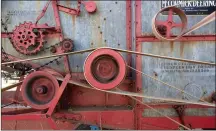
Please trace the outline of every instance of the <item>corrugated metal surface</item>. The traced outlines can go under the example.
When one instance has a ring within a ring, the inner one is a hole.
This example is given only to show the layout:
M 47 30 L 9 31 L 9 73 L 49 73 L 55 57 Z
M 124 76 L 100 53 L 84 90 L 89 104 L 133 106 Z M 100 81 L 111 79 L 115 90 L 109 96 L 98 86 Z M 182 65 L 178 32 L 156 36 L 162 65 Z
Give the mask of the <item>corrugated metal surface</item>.
M 149 57 L 142 57 L 142 71 L 147 74 L 176 87 L 199 98 L 210 95 L 215 89 L 215 66 L 210 66 L 200 65 L 183 62 L 153 58 Z M 196 60 L 211 62 L 215 62 L 215 42 L 205 41 L 199 41 L 193 42 L 187 41 L 189 42 L 142 42 L 142 51 L 146 53 L 182 58 Z M 144 76 L 142 77 L 143 87 L 143 93 L 146 95 L 159 97 L 181 99 L 199 101 L 196 99 L 184 94 L 177 90 L 169 87 L 153 80 L 150 78 Z M 161 9 L 161 1 L 142 1 L 142 6 L 141 10 L 142 14 L 142 35 L 152 35 L 152 31 L 151 24 L 153 16 Z M 190 35 L 202 35 L 215 34 L 215 23 L 213 22 L 191 33 Z M 216 115 L 212 111 L 206 110 L 196 110 L 199 112 L 188 111 L 187 115 L 195 115 L 207 116 Z M 188 29 L 205 17 L 206 16 L 187 16 L 188 20 Z M 146 110 L 145 109 L 144 116 L 159 116 L 157 113 Z M 171 116 L 176 116 L 170 111 L 164 110 L 165 113 Z M 148 102 L 153 102 L 153 100 L 143 99 L 143 101 Z M 162 17 L 167 17 L 166 15 Z M 146 115 L 145 114 L 150 114 Z
M 80 16 L 72 16 L 63 12 L 60 12 L 61 23 L 63 31 L 65 38 L 69 38 L 74 40 L 75 47 L 75 51 L 86 49 L 93 47 L 100 47 L 105 46 L 126 49 L 126 2 L 124 1 L 96 1 L 97 8 L 97 12 L 93 14 L 89 14 L 85 9 L 83 5 L 81 7 L 81 12 Z M 26 1 L 2 1 L 2 15 L 3 19 L 9 15 L 10 20 L 8 24 L 9 30 L 10 32 L 17 25 L 26 21 L 32 21 L 34 22 L 46 3 L 46 1 L 32 1 L 34 2 Z M 73 72 L 82 72 L 83 70 L 82 66 L 86 57 L 88 53 L 75 55 L 69 57 L 70 65 Z M 41 53 L 35 56 L 28 56 L 28 57 L 17 52 L 12 46 L 7 39 L 3 39 L 2 44 L 6 52 L 21 58 L 28 58 L 32 57 L 49 55 L 50 53 L 49 51 Z M 48 23 L 49 26 L 55 26 L 55 23 L 52 6 L 50 5 L 45 15 L 39 23 Z M 77 1 L 60 1 L 59 4 L 69 7 L 73 8 L 77 8 Z M 45 47 L 58 42 L 58 38 L 48 39 L 48 44 L 45 45 Z M 57 69 L 61 68 L 63 70 L 65 66 L 61 65 L 52 64 L 52 67 Z M 44 63 L 52 59 L 41 60 L 37 62 Z M 127 57 L 123 54 L 125 59 Z M 60 63 L 64 63 L 61 60 Z
M 199 98 L 206 92 L 205 96 L 211 94 L 215 89 L 215 67 L 206 65 L 200 65 L 183 62 L 174 61 L 147 57 L 143 57 L 143 72 L 144 72 L 156 78 L 163 81 L 175 86 L 189 93 L 190 93 Z M 198 60 L 202 61 L 215 62 L 215 42 L 169 42 L 154 42 L 152 43 L 148 42 L 144 42 L 142 48 L 143 52 L 148 53 L 159 55 L 169 56 L 173 57 L 189 59 Z M 144 94 L 152 96 L 157 96 L 162 97 L 186 99 L 184 95 L 180 92 L 175 89 L 169 87 L 153 80 L 151 78 L 143 77 L 143 90 Z M 197 100 L 195 99 L 187 96 L 187 99 L 192 100 Z

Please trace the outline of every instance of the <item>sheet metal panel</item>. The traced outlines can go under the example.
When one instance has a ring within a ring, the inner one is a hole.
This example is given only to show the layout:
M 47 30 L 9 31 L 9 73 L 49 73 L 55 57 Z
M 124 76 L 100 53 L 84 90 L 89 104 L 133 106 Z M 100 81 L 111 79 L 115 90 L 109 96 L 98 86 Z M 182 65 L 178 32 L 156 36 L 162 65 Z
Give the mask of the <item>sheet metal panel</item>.
M 85 9 L 83 5 L 81 7 L 81 12 L 80 16 L 72 16 L 63 12 L 60 12 L 61 25 L 63 29 L 63 33 L 65 37 L 74 40 L 75 51 L 86 49 L 93 47 L 101 47 L 105 46 L 117 48 L 126 49 L 126 1 L 95 1 L 97 6 L 97 11 L 93 14 L 89 14 Z M 9 24 L 8 22 L 9 31 L 12 31 L 16 25 L 25 21 L 35 21 L 38 15 L 42 10 L 47 1 L 2 1 L 2 15 L 3 19 L 9 15 Z M 83 72 L 83 64 L 88 53 L 83 54 L 74 55 L 69 57 L 70 66 L 73 72 Z M 2 44 L 6 52 L 21 58 L 32 58 L 37 56 L 41 56 L 50 55 L 50 52 L 48 51 L 42 53 L 38 53 L 38 55 L 30 56 L 26 56 L 19 53 L 14 49 L 7 39 L 2 39 Z M 45 15 L 39 23 L 48 23 L 49 26 L 55 26 L 55 23 L 52 6 L 50 4 Z M 59 1 L 59 4 L 62 5 L 73 8 L 77 7 L 77 1 Z M 56 38 L 48 39 L 48 44 L 45 44 L 45 47 L 56 43 L 59 41 L 57 37 Z M 50 65 L 54 68 L 64 70 L 63 64 L 59 65 L 55 64 Z M 49 59 L 37 61 L 39 63 L 45 63 L 53 58 Z M 123 54 L 124 58 L 126 58 L 126 54 Z M 61 59 L 60 63 L 64 63 Z
M 143 72 L 156 78 L 167 83 L 183 90 L 199 98 L 203 96 L 210 95 L 215 89 L 215 66 L 204 65 L 181 62 L 170 60 L 160 59 L 148 57 L 143 57 L 142 62 Z M 151 53 L 153 54 L 167 56 L 180 58 L 196 60 L 211 62 L 215 62 L 215 42 L 206 42 L 208 41 L 200 42 L 195 42 L 161 42 L 163 43 L 157 42 L 152 43 L 148 42 L 143 43 L 142 50 L 146 53 Z M 185 99 L 192 100 L 197 100 L 187 95 L 183 95 L 181 92 L 155 81 L 150 78 L 143 76 L 143 90 L 144 94 L 151 96 L 155 96 L 167 98 Z M 150 102 L 150 100 L 144 99 L 146 102 Z
M 207 96 L 211 94 L 215 89 L 215 66 L 210 66 L 200 65 L 183 62 L 147 57 L 142 57 L 142 71 L 147 74 L 176 87 L 199 98 L 203 96 Z M 142 42 L 142 51 L 145 53 L 168 56 L 196 60 L 211 62 L 215 62 L 215 41 L 192 41 L 194 42 L 189 41 L 187 42 Z M 184 94 L 177 90 L 169 87 L 144 76 L 142 78 L 143 85 L 142 90 L 145 95 L 158 97 L 179 99 L 199 101 L 196 99 Z M 161 1 L 146 1 L 141 1 L 142 5 L 141 9 L 142 15 L 142 35 L 146 35 L 153 36 L 151 25 L 153 16 L 161 9 Z M 193 32 L 189 35 L 202 35 L 215 34 L 215 23 L 213 22 Z M 193 110 L 189 109 L 190 110 L 186 110 L 186 114 L 190 116 L 198 115 L 199 116 L 214 116 L 216 113 L 212 113 L 211 109 L 207 109 L 201 110 L 197 109 Z M 195 16 L 187 16 L 188 20 L 188 29 L 205 17 L 197 15 Z M 143 113 L 144 116 L 158 116 L 158 114 L 149 110 L 145 109 Z M 174 110 L 170 111 L 165 109 L 162 112 L 171 116 L 176 116 Z M 143 99 L 144 102 L 150 103 L 155 102 L 159 102 L 153 100 L 147 99 Z M 167 16 L 163 15 L 161 19 L 165 19 Z M 178 21 L 175 15 L 174 20 Z

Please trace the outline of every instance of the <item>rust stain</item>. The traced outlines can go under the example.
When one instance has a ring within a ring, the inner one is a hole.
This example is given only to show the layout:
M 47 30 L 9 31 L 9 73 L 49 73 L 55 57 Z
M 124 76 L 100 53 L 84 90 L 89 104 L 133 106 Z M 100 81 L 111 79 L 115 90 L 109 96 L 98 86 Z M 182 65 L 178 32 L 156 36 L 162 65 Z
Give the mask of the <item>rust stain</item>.
M 76 16 L 74 15 L 72 15 L 72 34 L 73 40 L 75 38 L 76 28 L 75 23 L 76 25 L 75 20 L 76 22 Z
M 174 44 L 173 40 L 172 42 L 171 40 L 170 45 L 171 52 L 173 52 Z
M 41 10 L 40 9 L 41 4 L 40 1 L 36 1 L 36 5 L 37 9 Z
M 74 27 L 75 25 L 76 16 L 74 15 L 72 15 L 72 23 Z
M 65 1 L 66 3 L 66 5 L 70 5 L 65 7 L 67 7 L 71 8 L 72 3 L 70 2 L 72 1 Z M 71 18 L 70 17 L 70 14 L 64 13 L 64 15 L 66 18 L 67 19 Z
M 90 40 L 93 44 L 94 42 L 94 48 L 95 46 L 97 47 L 101 47 L 103 44 L 103 39 L 102 41 L 103 36 L 103 32 L 104 33 L 102 29 L 103 29 L 101 25 L 101 18 L 100 13 L 98 10 L 97 12 L 93 13 L 95 14 L 89 15 L 89 18 L 91 22 L 90 21 L 91 32 L 91 36 Z M 99 1 L 96 1 L 97 6 L 99 5 Z M 89 44 L 91 44 L 90 42 Z
M 180 44 L 180 56 L 183 57 L 184 53 L 184 44 L 186 43 L 182 42 Z

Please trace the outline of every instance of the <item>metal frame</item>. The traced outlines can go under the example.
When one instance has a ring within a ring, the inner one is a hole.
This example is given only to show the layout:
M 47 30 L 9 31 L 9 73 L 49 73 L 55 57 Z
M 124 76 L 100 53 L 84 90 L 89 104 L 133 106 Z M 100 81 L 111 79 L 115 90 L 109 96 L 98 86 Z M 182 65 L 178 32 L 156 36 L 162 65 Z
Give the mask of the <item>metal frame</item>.
M 45 120 L 52 129 L 60 129 L 52 118 L 54 116 L 63 117 L 69 120 L 73 118 L 73 120 L 77 113 L 83 117 L 79 121 L 86 123 L 95 124 L 101 126 L 110 128 L 127 129 L 177 129 L 178 125 L 171 123 L 167 118 L 161 117 L 142 117 L 142 114 L 146 107 L 140 104 L 133 101 L 126 97 L 122 96 L 117 96 L 123 100 L 119 100 L 119 105 L 124 105 L 128 104 L 134 106 L 134 108 L 129 110 L 105 110 L 99 109 L 95 110 L 77 111 L 76 114 L 72 113 L 65 113 L 64 111 L 56 112 L 55 111 L 56 106 L 61 97 L 66 98 L 65 95 L 66 94 L 62 95 L 66 87 L 68 82 L 70 78 L 82 80 L 85 78 L 78 73 L 69 73 L 70 71 L 69 64 L 67 55 L 64 58 L 64 63 L 67 74 L 64 79 L 58 91 L 58 95 L 56 95 L 53 102 L 48 110 L 46 114 L 41 113 L 37 114 L 28 113 L 15 115 L 2 115 L 2 120 L 8 121 L 15 120 Z M 153 36 L 143 36 L 141 30 L 142 25 L 141 20 L 141 1 L 135 1 L 135 37 L 136 43 L 135 48 L 137 52 L 142 52 L 142 42 L 161 42 Z M 211 116 L 204 117 L 192 116 L 184 116 L 186 123 L 191 123 L 193 128 L 215 128 L 215 118 Z M 128 0 L 126 3 L 126 32 L 127 50 L 132 50 L 132 31 L 131 27 L 132 21 L 132 1 Z M 194 36 L 184 36 L 177 41 L 202 41 L 200 40 L 209 41 L 215 41 L 215 35 L 198 35 Z M 142 88 L 142 77 L 140 73 L 136 73 L 136 80 L 134 85 L 133 81 L 127 80 L 122 84 L 123 88 L 127 88 L 127 86 L 135 87 L 136 92 L 140 92 Z M 92 101 L 97 101 L 98 105 L 103 106 L 104 104 L 103 99 L 99 100 L 97 98 L 101 96 L 106 98 L 105 105 L 111 105 L 116 102 L 116 99 L 109 99 L 110 104 L 106 101 L 109 96 L 109 94 L 97 92 L 94 91 L 96 98 L 89 95 L 88 98 L 92 98 Z M 60 40 L 64 39 L 63 38 L 58 10 L 62 11 L 61 7 L 58 7 L 56 1 L 53 1 L 52 4 L 54 11 L 55 19 L 56 23 L 56 27 L 60 33 Z M 84 91 L 88 92 L 88 90 L 83 90 L 78 87 L 73 87 L 73 91 L 74 90 L 81 93 L 74 96 L 69 97 L 78 100 L 77 105 L 81 101 L 84 106 L 93 104 L 82 100 L 83 97 L 77 97 L 82 95 Z M 142 70 L 142 59 L 140 55 L 136 55 L 136 70 Z M 172 105 L 152 105 L 153 107 L 158 108 L 170 108 Z M 131 54 L 127 54 L 127 61 L 130 66 L 131 64 L 132 58 Z M 192 108 L 206 108 L 201 106 L 187 105 L 187 107 Z M 167 127 L 156 127 L 161 124 L 167 125 Z M 78 123 L 77 123 L 71 126 L 76 129 Z M 172 117 L 178 121 L 178 117 Z M 65 122 L 64 125 L 69 125 L 69 123 Z M 147 122 L 151 124 L 146 126 Z M 77 15 L 73 11 L 72 14 Z M 67 13 L 68 9 L 65 9 Z M 128 90 L 134 90 L 129 88 Z M 160 124 L 157 122 L 160 121 Z
M 171 125 L 170 121 L 166 118 L 162 117 L 142 117 L 142 112 L 148 107 L 142 106 L 144 105 L 137 104 L 136 109 L 135 107 L 136 112 L 138 112 L 135 118 L 136 118 L 138 122 L 136 126 L 136 129 L 148 129 L 146 130 L 152 129 L 150 130 L 155 129 L 155 130 L 159 129 L 163 129 L 165 128 L 158 128 L 157 125 L 159 124 L 158 121 L 162 122 L 161 125 L 165 125 L 169 126 L 166 129 L 178 129 L 178 125 L 172 123 Z M 135 14 L 136 22 L 135 27 L 136 51 L 141 52 L 142 52 L 142 43 L 145 42 L 162 42 L 154 36 L 146 36 L 142 35 L 142 21 L 141 2 L 143 1 L 135 1 Z M 194 128 L 216 128 L 216 121 L 214 116 L 199 117 L 197 116 L 186 116 L 184 117 L 186 124 L 191 124 L 193 129 Z M 215 41 L 215 39 L 216 35 L 193 35 L 191 36 L 184 36 L 177 40 L 175 41 Z M 137 74 L 136 75 L 136 88 L 139 92 L 142 86 L 142 77 L 140 73 L 139 73 Z M 138 70 L 142 70 L 142 60 L 140 55 L 139 55 L 137 56 L 136 57 L 136 69 Z M 170 108 L 170 105 L 156 105 L 152 107 L 166 108 Z M 200 106 L 187 105 L 187 107 L 196 108 L 202 108 L 204 107 Z M 151 123 L 152 126 L 142 127 L 146 123 Z M 180 121 L 175 117 L 173 118 L 178 121 Z

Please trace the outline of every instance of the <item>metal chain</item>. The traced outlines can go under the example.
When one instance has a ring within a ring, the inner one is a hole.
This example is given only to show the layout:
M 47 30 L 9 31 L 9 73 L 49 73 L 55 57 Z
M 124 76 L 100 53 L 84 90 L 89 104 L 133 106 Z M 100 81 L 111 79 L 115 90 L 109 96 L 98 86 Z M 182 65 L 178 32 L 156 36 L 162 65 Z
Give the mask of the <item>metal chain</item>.
M 57 62 L 61 57 L 62 59 L 62 56 L 59 57 L 54 59 L 46 63 L 45 63 L 38 67 L 34 69 L 27 71 L 25 71 L 25 75 L 27 73 L 32 73 L 34 71 L 40 70 L 42 68 L 46 66 L 47 66 L 55 61 Z M 7 35 L 9 39 L 10 43 L 12 43 L 11 39 L 12 41 L 12 39 L 8 31 L 8 29 L 6 23 L 5 24 L 1 18 L 1 22 L 5 32 Z M 48 47 L 42 49 L 41 52 L 45 52 L 47 50 L 52 48 L 56 46 L 58 46 L 62 43 L 60 42 L 57 43 Z M 1 47 L 2 51 L 2 53 L 7 62 L 11 61 L 8 56 L 8 55 L 5 51 L 3 47 Z M 24 70 L 26 66 L 26 65 L 25 63 L 24 66 Z M 5 73 L 4 76 L 7 76 Z

